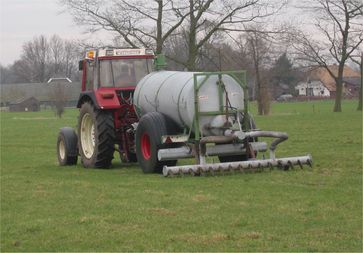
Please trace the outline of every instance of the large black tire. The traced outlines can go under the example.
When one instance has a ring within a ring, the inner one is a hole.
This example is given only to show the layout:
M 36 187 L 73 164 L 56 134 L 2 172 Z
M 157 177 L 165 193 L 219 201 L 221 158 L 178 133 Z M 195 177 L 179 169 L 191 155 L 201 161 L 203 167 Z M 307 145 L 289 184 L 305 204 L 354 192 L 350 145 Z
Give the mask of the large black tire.
M 226 162 L 246 161 L 250 158 L 250 155 L 246 154 L 242 155 L 238 155 L 224 156 L 218 156 L 219 160 L 221 163 Z M 250 123 L 250 129 L 256 129 L 256 125 L 254 120 L 252 116 L 249 113 Z M 252 138 L 248 141 L 252 142 L 256 142 L 257 140 L 257 138 Z M 257 152 L 255 152 L 255 157 L 257 154 Z
M 136 132 L 136 153 L 137 159 L 144 173 L 161 173 L 164 165 L 175 166 L 177 160 L 170 161 L 164 162 L 159 161 L 157 156 L 159 148 L 166 148 L 167 145 L 161 143 L 161 136 L 169 134 L 173 134 L 176 130 L 173 125 L 173 122 L 160 113 L 156 112 L 151 112 L 141 117 Z
M 113 117 L 112 113 L 110 111 L 106 111 L 95 109 L 91 103 L 86 102 L 81 105 L 78 127 L 78 134 L 79 140 L 78 142 L 82 165 L 87 168 L 109 168 L 113 159 L 115 139 L 115 133 Z
M 78 156 L 77 141 L 77 136 L 74 130 L 70 127 L 64 127 L 60 129 L 60 130 L 57 141 L 57 154 L 59 165 L 63 166 L 72 165 L 76 165 L 77 163 Z

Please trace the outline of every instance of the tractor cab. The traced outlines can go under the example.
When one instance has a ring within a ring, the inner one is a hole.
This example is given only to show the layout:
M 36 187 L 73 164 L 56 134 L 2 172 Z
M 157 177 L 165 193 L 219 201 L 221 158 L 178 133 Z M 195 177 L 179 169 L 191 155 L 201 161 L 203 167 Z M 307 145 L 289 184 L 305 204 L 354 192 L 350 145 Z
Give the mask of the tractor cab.
M 90 99 L 101 108 L 105 108 L 109 109 L 119 107 L 120 101 L 117 101 L 117 97 L 121 98 L 126 96 L 130 97 L 134 90 L 136 85 L 141 79 L 152 71 L 153 63 L 155 57 L 153 51 L 150 49 L 126 49 L 104 48 L 106 49 L 91 50 L 86 53 L 85 59 L 80 62 L 80 68 L 83 72 L 82 79 L 82 91 L 79 103 L 79 107 L 83 99 Z

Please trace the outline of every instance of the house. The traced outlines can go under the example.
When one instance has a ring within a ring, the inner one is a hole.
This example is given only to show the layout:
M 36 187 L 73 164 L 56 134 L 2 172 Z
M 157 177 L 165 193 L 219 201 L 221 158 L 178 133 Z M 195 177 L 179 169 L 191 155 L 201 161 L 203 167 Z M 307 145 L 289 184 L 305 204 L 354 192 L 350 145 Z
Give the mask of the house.
M 343 80 L 343 85 L 344 89 L 343 91 L 346 97 L 359 97 L 360 88 L 361 82 L 361 78 L 357 77 L 344 77 Z
M 297 91 L 299 96 L 306 96 L 325 97 L 330 97 L 331 95 L 331 90 L 330 90 L 319 80 L 310 80 L 308 81 L 299 82 L 295 88 Z
M 295 89 L 297 90 L 300 96 L 305 96 L 328 97 L 335 98 L 336 94 L 336 83 L 333 77 L 329 73 L 327 69 L 323 67 L 317 67 L 310 69 L 307 73 L 307 81 L 298 83 Z M 352 97 L 353 96 L 357 96 L 359 93 L 359 84 L 357 88 L 357 80 L 360 79 L 360 73 L 354 70 L 347 66 L 345 66 L 343 72 L 343 95 Z M 338 72 L 338 65 L 330 65 L 329 70 L 336 76 Z
M 30 97 L 13 103 L 10 103 L 9 107 L 9 111 L 12 112 L 32 112 L 39 111 L 40 109 L 40 103 L 37 99 L 33 97 Z

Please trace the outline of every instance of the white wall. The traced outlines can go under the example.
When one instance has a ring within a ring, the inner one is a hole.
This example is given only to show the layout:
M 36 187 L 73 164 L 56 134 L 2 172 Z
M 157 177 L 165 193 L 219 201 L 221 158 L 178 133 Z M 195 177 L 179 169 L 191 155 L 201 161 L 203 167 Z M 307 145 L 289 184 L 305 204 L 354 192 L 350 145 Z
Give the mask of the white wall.
M 330 95 L 330 91 L 319 81 L 313 81 L 309 82 L 300 82 L 295 88 L 297 91 L 298 89 L 298 95 L 301 96 L 318 96 L 329 97 Z

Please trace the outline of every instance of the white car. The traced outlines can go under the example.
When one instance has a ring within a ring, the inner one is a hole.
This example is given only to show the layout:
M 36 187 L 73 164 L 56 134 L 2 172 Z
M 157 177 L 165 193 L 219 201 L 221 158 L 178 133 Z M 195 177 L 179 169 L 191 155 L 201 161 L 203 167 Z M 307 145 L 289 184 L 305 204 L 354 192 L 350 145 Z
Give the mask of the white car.
M 282 94 L 284 95 L 280 95 L 276 100 L 281 102 L 286 101 L 291 101 L 289 100 L 293 99 L 293 95 L 289 94 Z

